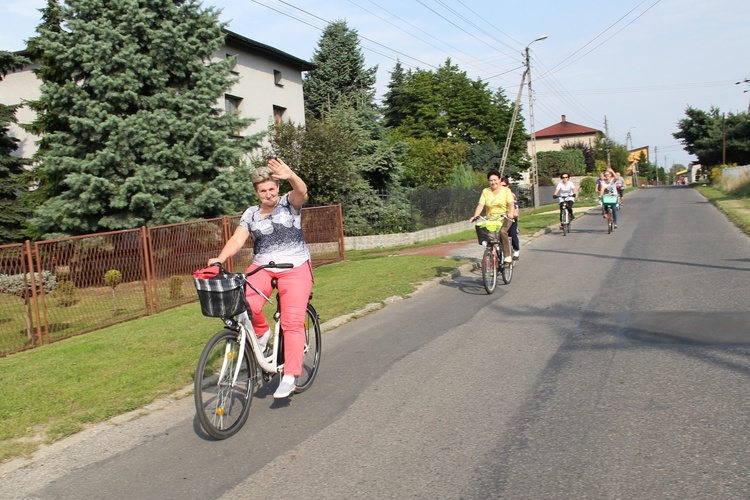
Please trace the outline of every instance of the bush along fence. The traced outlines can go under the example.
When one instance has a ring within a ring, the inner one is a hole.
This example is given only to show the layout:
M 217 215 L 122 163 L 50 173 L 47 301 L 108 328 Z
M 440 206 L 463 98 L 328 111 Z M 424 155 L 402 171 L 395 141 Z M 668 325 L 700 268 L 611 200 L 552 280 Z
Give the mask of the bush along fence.
M 239 223 L 240 215 L 219 218 L 66 238 L 0 246 L 0 356 L 28 349 L 195 301 L 197 297 L 192 285 L 192 273 L 197 269 L 204 267 L 209 259 L 216 256 Z M 305 207 L 302 211 L 302 228 L 311 251 L 314 266 L 341 260 L 345 257 L 342 209 L 340 205 L 318 207 Z M 243 271 L 252 262 L 252 247 L 246 246 L 226 265 L 229 270 Z

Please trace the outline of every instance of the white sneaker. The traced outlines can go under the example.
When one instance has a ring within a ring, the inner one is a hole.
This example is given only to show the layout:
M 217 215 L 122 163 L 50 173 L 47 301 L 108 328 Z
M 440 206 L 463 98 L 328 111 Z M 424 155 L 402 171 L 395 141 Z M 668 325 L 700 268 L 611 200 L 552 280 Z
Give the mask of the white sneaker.
M 281 380 L 277 389 L 273 395 L 274 399 L 280 399 L 285 398 L 291 395 L 296 389 L 295 381 L 295 377 L 290 375 L 284 375 Z
M 263 336 L 257 338 L 258 342 L 261 352 L 264 352 L 265 350 L 272 333 L 270 329 L 268 329 L 263 335 Z
M 512 256 L 513 256 L 513 260 L 518 260 L 520 257 L 520 251 L 513 251 Z
M 508 256 L 504 258 L 504 262 L 507 264 L 511 263 L 513 259 L 512 258 L 511 256 Z

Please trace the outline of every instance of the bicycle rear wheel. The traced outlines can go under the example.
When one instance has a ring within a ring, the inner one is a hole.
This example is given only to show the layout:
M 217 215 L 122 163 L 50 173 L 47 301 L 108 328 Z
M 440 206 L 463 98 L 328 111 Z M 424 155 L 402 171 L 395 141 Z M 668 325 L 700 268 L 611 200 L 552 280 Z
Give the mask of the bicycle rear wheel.
M 610 234 L 611 233 L 613 229 L 613 225 L 612 218 L 613 217 L 611 208 L 607 208 L 607 224 L 608 234 Z
M 492 294 L 495 290 L 497 282 L 497 253 L 495 252 L 492 244 L 488 244 L 485 249 L 482 261 L 482 272 L 484 288 L 488 294 Z
M 225 328 L 213 336 L 203 349 L 195 372 L 194 389 L 194 397 L 197 416 L 205 432 L 215 439 L 225 439 L 237 433 L 247 420 L 252 399 L 255 380 L 257 376 L 256 362 L 249 345 L 246 348 L 243 357 L 239 360 L 239 333 Z M 238 366 L 239 372 L 236 383 L 231 384 Z
M 305 329 L 305 345 L 302 366 L 302 373 L 297 377 L 296 386 L 296 392 L 302 392 L 309 388 L 312 384 L 318 371 L 321 353 L 321 333 L 318 316 L 317 312 L 311 304 L 308 304 L 304 327 Z

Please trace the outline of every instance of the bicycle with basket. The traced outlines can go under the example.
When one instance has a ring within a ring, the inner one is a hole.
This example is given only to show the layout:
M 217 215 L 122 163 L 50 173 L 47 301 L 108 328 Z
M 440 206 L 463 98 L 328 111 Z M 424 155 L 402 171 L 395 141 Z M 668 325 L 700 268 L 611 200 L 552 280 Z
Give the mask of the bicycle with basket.
M 245 288 L 249 288 L 269 302 L 274 302 L 248 282 L 247 277 L 265 268 L 291 268 L 292 264 L 270 264 L 259 266 L 249 273 L 231 273 L 218 263 L 215 277 L 198 274 L 205 270 L 196 272 L 194 279 L 202 311 L 205 316 L 222 318 L 225 327 L 210 338 L 201 353 L 195 373 L 194 388 L 194 399 L 198 418 L 203 429 L 214 439 L 225 439 L 237 433 L 247 421 L 254 391 L 277 375 L 281 376 L 284 367 L 283 346 L 283 332 L 280 321 L 282 303 L 277 292 L 273 332 L 265 350 L 261 351 L 260 345 L 251 325 L 251 313 L 245 297 Z M 305 334 L 302 374 L 296 380 L 296 393 L 302 393 L 312 385 L 319 367 L 321 351 L 321 333 L 318 314 L 313 306 L 308 302 L 304 326 Z M 274 279 L 271 284 L 276 288 Z
M 494 293 L 497 282 L 498 271 L 499 271 L 504 283 L 509 284 L 512 278 L 515 261 L 508 263 L 504 263 L 504 255 L 501 242 L 502 235 L 501 230 L 504 218 L 510 220 L 504 213 L 500 220 L 488 220 L 481 216 L 476 217 L 476 225 L 486 237 L 486 244 L 482 259 L 482 268 L 483 284 L 485 289 L 488 294 Z
M 616 208 L 619 202 L 619 195 L 611 193 L 609 194 L 604 194 L 602 197 L 602 204 L 604 211 L 605 217 L 607 224 L 607 231 L 609 235 L 614 229 L 614 221 L 613 212 Z

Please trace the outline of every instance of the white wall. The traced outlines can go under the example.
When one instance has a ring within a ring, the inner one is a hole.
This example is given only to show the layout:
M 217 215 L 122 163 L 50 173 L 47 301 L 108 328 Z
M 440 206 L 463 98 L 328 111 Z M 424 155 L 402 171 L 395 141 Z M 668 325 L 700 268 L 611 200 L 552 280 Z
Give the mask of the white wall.
M 21 70 L 7 74 L 0 84 L 0 103 L 7 105 L 21 104 L 25 100 L 33 101 L 40 97 L 39 83 L 32 70 L 38 68 L 38 64 L 28 65 Z M 37 148 L 36 144 L 37 136 L 29 134 L 16 124 L 10 124 L 9 129 L 9 135 L 20 140 L 19 147 L 12 155 L 16 156 L 31 157 Z M 16 110 L 16 118 L 19 123 L 30 123 L 35 119 L 35 113 L 27 106 L 22 106 Z

